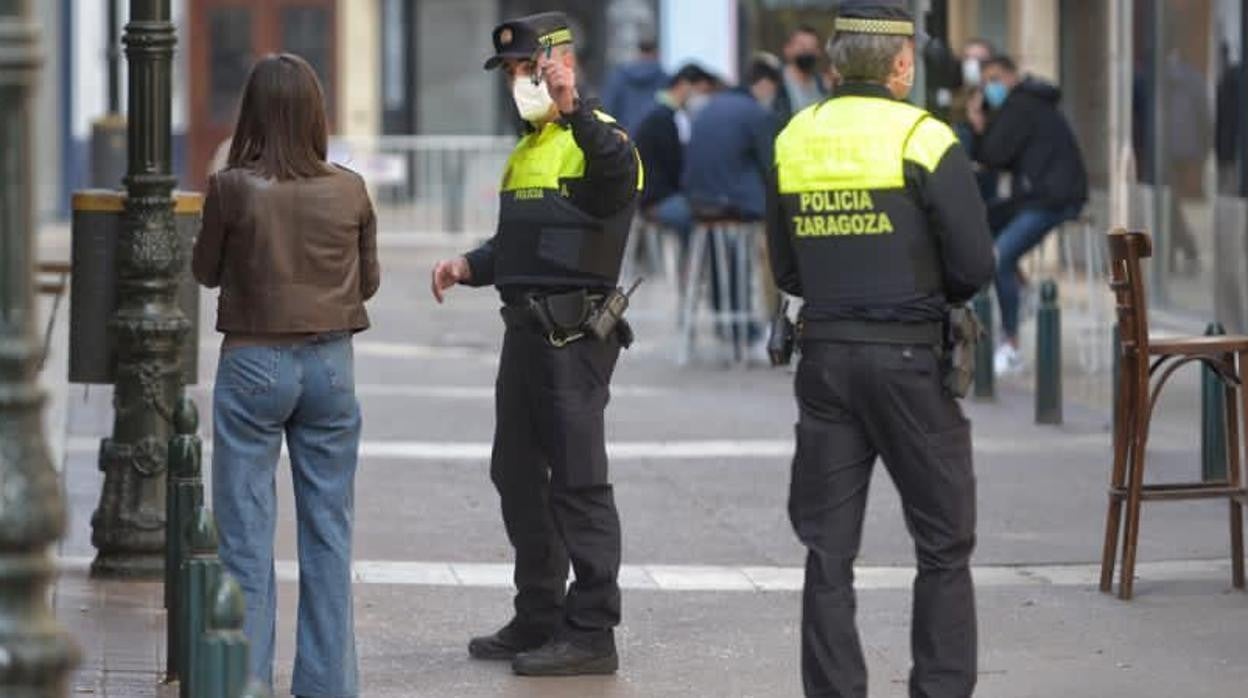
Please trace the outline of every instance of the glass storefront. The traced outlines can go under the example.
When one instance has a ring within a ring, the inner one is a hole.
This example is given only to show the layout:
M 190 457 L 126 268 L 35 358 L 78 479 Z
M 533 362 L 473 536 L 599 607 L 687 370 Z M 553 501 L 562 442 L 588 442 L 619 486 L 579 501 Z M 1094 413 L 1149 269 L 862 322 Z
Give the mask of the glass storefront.
M 1246 320 L 1244 302 L 1248 295 L 1248 223 L 1244 215 L 1244 149 L 1242 141 L 1244 14 L 1241 0 L 1135 0 L 1131 18 L 1133 43 L 1131 100 L 1132 144 L 1138 182 L 1136 206 L 1143 208 L 1141 219 L 1154 236 L 1154 258 L 1151 280 L 1154 306 L 1242 329 Z

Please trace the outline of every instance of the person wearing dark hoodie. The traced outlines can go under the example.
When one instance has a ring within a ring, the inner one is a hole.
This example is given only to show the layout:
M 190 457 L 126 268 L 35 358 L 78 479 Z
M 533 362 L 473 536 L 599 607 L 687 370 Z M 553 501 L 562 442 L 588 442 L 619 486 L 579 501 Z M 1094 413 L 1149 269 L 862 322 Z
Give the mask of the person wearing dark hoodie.
M 1001 54 L 982 62 L 982 97 L 974 98 L 968 106 L 968 119 L 975 133 L 973 158 L 987 168 L 1012 174 L 1011 198 L 989 204 L 989 222 L 996 239 L 997 271 L 995 284 L 1002 317 L 1003 339 L 994 359 L 996 373 L 1012 373 L 1022 369 L 1022 358 L 1019 348 L 1019 260 L 1058 225 L 1079 215 L 1088 197 L 1087 173 L 1073 130 L 1058 108 L 1061 95 L 1058 87 L 1030 76 L 1023 79 L 1012 59 Z
M 693 223 L 693 216 L 688 202 L 681 189 L 685 145 L 691 136 L 690 113 L 707 100 L 719 85 L 718 78 L 693 63 L 684 66 L 673 76 L 666 90 L 661 92 L 657 103 L 631 134 L 645 171 L 644 186 L 640 196 L 640 208 L 645 216 L 677 232 L 682 242 L 687 239 Z
M 656 103 L 658 94 L 668 86 L 670 79 L 658 60 L 657 40 L 648 36 L 638 42 L 638 56 L 634 61 L 620 65 L 608 76 L 602 94 L 603 110 L 614 116 L 627 132 L 633 133 Z

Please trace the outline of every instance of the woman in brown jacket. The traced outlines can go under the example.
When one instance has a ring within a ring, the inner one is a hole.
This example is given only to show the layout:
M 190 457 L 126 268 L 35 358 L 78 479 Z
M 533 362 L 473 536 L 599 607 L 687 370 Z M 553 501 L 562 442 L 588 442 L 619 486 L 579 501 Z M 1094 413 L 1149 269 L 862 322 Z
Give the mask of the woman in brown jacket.
M 326 162 L 327 126 L 322 89 L 312 68 L 298 56 L 283 54 L 260 59 L 247 81 L 226 169 L 210 177 L 202 227 L 194 249 L 193 272 L 202 285 L 219 290 L 217 330 L 225 334 L 214 389 L 213 505 L 220 535 L 220 555 L 226 569 L 239 580 L 246 598 L 245 632 L 251 645 L 251 673 L 271 685 L 275 627 L 276 585 L 273 557 L 276 512 L 275 473 L 284 436 L 291 460 L 298 530 L 299 594 L 297 645 L 291 692 L 304 696 L 354 697 L 359 694 L 350 584 L 354 481 L 362 420 L 354 392 L 352 335 L 370 325 L 364 304 L 377 291 L 379 280 L 374 212 L 361 176 Z

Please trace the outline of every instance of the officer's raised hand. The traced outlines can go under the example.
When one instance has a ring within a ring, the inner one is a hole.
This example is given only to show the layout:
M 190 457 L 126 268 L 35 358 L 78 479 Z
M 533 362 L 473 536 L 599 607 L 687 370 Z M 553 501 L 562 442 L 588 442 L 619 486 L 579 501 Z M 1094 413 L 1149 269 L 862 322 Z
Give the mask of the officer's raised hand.
M 444 300 L 446 291 L 459 283 L 471 281 L 471 269 L 466 258 L 461 256 L 452 259 L 439 261 L 432 270 L 431 290 L 436 300 L 440 305 Z
M 568 114 L 575 110 L 577 96 L 575 71 L 573 67 L 570 54 L 561 52 L 553 57 L 548 57 L 543 53 L 539 53 L 537 60 L 538 70 L 540 71 L 550 96 L 561 113 Z

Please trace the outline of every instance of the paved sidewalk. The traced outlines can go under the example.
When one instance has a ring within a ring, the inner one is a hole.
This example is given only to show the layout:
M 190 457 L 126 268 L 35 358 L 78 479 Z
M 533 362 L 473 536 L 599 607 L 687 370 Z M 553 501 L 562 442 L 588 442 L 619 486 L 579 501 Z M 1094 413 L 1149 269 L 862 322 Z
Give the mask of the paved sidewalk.
M 509 612 L 509 555 L 486 465 L 493 418 L 491 391 L 499 333 L 494 295 L 457 288 L 444 308 L 427 301 L 427 269 L 434 257 L 452 251 L 441 241 L 383 247 L 384 291 L 371 308 L 375 328 L 356 340 L 357 380 L 365 414 L 364 455 L 357 483 L 357 628 L 364 696 L 423 698 L 492 696 L 763 697 L 799 695 L 797 626 L 802 553 L 784 515 L 794 408 L 789 373 L 760 368 L 728 371 L 708 360 L 680 370 L 670 362 L 670 288 L 648 282 L 635 307 L 640 343 L 621 360 L 608 417 L 613 472 L 625 535 L 624 620 L 618 635 L 623 665 L 618 677 L 540 681 L 512 677 L 505 666 L 470 661 L 464 649 L 469 636 L 501 625 Z M 1226 507 L 1207 503 L 1152 505 L 1144 513 L 1138 598 L 1127 604 L 1095 591 L 1109 462 L 1107 410 L 1067 401 L 1064 427 L 1033 426 L 1032 397 L 1024 380 L 1004 382 L 997 403 L 964 405 L 973 423 L 980 506 L 976 562 L 981 622 L 981 695 L 990 698 L 1169 698 L 1242 696 L 1248 683 L 1248 595 L 1229 590 Z M 78 695 L 162 696 L 163 618 L 159 585 L 90 582 L 82 569 L 91 556 L 89 517 L 98 497 L 97 440 L 111 429 L 109 390 L 64 386 L 64 327 L 45 377 L 55 397 L 50 434 L 63 457 L 72 528 L 60 551 L 67 570 L 57 586 L 57 614 L 77 635 L 88 659 L 73 682 Z M 872 492 L 861 559 L 859 617 L 871 673 L 871 696 L 905 696 L 912 550 L 894 490 L 881 469 Z M 288 469 L 279 476 L 279 564 L 278 695 L 287 693 L 293 652 L 295 540 Z M 1193 401 L 1177 396 L 1151 439 L 1153 475 L 1177 477 L 1199 473 Z M 211 434 L 210 389 L 218 339 L 206 329 L 202 336 L 201 382 L 189 392 L 202 408 L 203 435 Z
M 89 579 L 84 565 L 62 570 L 55 590 L 54 607 L 58 618 L 74 636 L 80 647 L 83 659 L 70 684 L 70 695 L 88 695 L 109 698 L 143 698 L 151 696 L 170 698 L 177 695 L 176 686 L 162 686 L 165 655 L 164 637 L 165 619 L 162 603 L 162 587 L 159 583 L 105 582 Z

